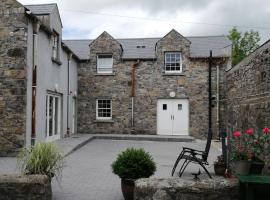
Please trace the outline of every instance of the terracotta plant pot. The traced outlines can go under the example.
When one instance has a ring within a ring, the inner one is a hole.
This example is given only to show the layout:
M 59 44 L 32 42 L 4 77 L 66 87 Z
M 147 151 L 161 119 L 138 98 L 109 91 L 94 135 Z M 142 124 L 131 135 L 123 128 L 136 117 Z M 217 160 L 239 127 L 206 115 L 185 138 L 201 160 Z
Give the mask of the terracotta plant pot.
M 263 167 L 264 169 L 265 162 L 262 160 L 256 157 L 254 157 L 254 159 L 253 157 L 251 161 L 250 174 L 252 174 L 261 175 L 262 173 Z
M 121 179 L 121 185 L 122 193 L 124 197 L 125 200 L 133 200 L 134 198 L 134 190 L 135 184 L 134 180 L 128 179 Z
M 250 170 L 251 162 L 249 161 L 242 160 L 240 161 L 236 161 L 234 162 L 235 174 L 240 175 L 248 175 Z
M 214 163 L 214 167 L 215 175 L 222 176 L 224 175 L 226 170 L 226 166 L 225 165 L 215 164 Z

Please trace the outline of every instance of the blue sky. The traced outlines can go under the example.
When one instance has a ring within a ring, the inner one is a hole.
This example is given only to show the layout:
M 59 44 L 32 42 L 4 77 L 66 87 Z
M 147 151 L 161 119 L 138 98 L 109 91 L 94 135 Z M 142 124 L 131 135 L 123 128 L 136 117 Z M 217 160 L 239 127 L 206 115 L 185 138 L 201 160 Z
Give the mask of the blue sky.
M 270 38 L 270 25 L 269 21 L 270 15 L 270 1 L 268 0 L 180 0 L 109 0 L 18 0 L 23 4 L 57 3 L 59 8 L 64 28 L 64 39 L 88 39 L 95 38 L 104 31 L 109 32 L 114 38 L 149 37 L 160 37 L 164 35 L 173 28 L 185 36 L 225 35 L 233 25 L 238 26 L 241 31 L 253 29 L 259 31 L 262 37 L 262 42 Z

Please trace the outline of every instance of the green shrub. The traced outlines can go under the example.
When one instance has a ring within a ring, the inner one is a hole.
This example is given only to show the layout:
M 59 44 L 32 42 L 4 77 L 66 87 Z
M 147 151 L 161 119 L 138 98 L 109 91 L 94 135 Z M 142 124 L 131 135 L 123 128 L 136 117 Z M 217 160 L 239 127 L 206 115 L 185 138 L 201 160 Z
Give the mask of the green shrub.
M 25 148 L 21 150 L 18 156 L 18 165 L 20 168 L 22 173 L 25 174 L 39 174 L 46 175 L 50 178 L 56 176 L 56 178 L 61 177 L 63 166 L 63 158 L 64 158 L 58 150 L 55 144 L 53 143 L 39 143 L 32 147 L 33 148 L 27 149 Z
M 112 167 L 113 172 L 119 176 L 120 178 L 127 179 L 132 179 L 147 178 L 154 174 L 156 170 L 156 165 L 151 155 L 147 152 L 146 153 L 143 149 L 139 149 L 129 148 L 124 151 L 118 155 L 117 159 L 113 162 Z

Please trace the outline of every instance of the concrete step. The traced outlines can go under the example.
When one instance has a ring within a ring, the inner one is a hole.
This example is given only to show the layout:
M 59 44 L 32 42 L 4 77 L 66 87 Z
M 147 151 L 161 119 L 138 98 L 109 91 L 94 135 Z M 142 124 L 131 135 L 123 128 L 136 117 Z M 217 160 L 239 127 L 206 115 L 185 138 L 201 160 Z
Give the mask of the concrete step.
M 174 136 L 156 135 L 132 135 L 114 134 L 91 134 L 94 138 L 95 139 L 101 139 L 120 140 L 127 140 L 146 141 L 158 141 L 163 142 L 161 141 L 172 142 L 194 142 L 195 140 L 193 137 L 189 136 Z

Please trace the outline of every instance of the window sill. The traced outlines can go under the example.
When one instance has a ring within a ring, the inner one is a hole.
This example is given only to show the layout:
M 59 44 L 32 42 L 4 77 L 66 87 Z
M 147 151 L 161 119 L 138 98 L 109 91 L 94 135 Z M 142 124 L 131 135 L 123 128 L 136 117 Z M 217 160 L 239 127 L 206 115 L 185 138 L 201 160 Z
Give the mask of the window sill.
M 96 73 L 93 75 L 98 76 L 114 76 L 117 74 L 115 73 Z
M 182 72 L 180 73 L 163 73 L 162 76 L 184 76 L 186 75 Z
M 114 123 L 114 120 L 110 119 L 106 120 L 107 119 L 100 120 L 102 119 L 97 119 L 93 122 L 98 123 Z
M 58 59 L 56 59 L 52 57 L 53 58 L 51 58 L 53 62 L 59 65 L 62 65 L 62 62 Z

